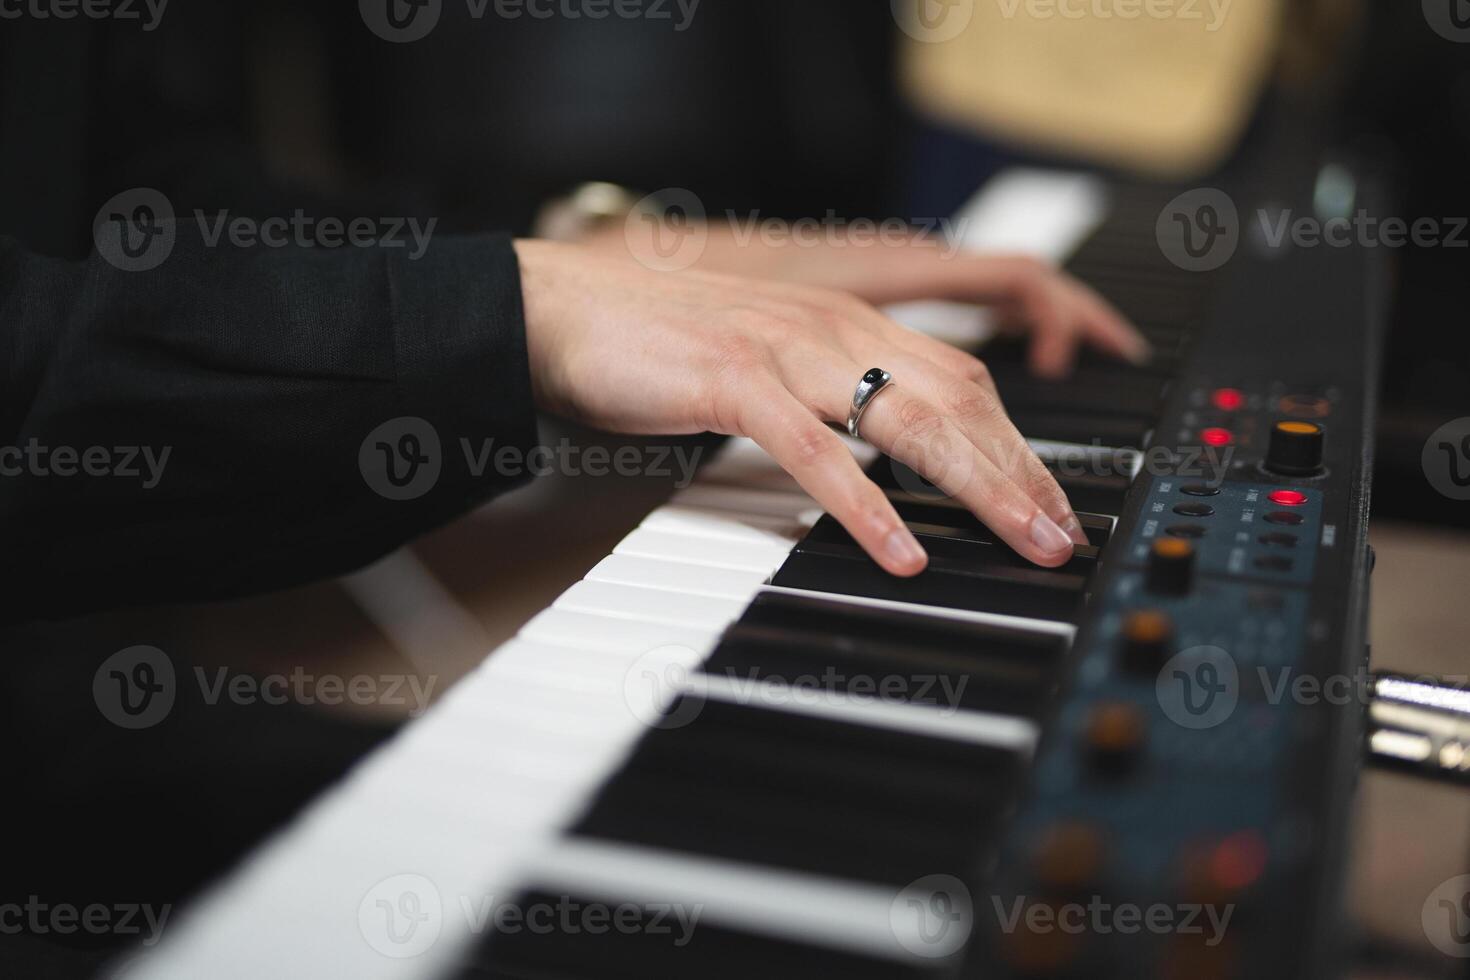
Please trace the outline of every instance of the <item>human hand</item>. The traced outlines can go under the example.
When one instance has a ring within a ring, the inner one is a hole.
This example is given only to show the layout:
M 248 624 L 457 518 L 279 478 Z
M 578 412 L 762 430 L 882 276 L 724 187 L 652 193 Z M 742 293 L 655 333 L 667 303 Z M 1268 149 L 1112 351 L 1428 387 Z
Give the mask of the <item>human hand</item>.
M 751 437 L 776 459 L 888 572 L 909 577 L 922 571 L 928 559 L 883 492 L 867 478 L 841 440 L 824 422 L 844 423 L 854 390 L 865 371 L 878 366 L 892 372 L 895 382 L 875 398 L 862 421 L 862 437 L 962 502 L 1021 555 L 1049 568 L 1065 563 L 1086 538 L 1061 489 L 1010 422 L 983 364 L 967 353 L 905 329 L 856 297 L 838 291 L 696 271 L 663 274 L 580 246 L 526 240 L 515 243 L 521 264 L 530 367 L 536 398 L 543 408 L 607 430 L 628 433 L 684 434 L 707 431 Z
M 1030 366 L 1037 375 L 1058 379 L 1070 374 L 1080 346 L 1089 345 L 1135 364 L 1147 361 L 1150 345 L 1116 310 L 1089 287 L 1043 261 L 1020 255 L 986 255 L 951 251 L 943 242 L 927 237 L 903 236 L 901 241 L 884 241 L 880 235 L 861 242 L 795 241 L 768 242 L 757 234 L 742 237 L 726 226 L 710 223 L 695 269 L 805 285 L 850 293 L 876 306 L 918 300 L 947 300 L 993 306 L 1003 329 L 1031 334 Z M 593 233 L 585 242 L 599 251 L 632 259 L 623 224 L 611 224 Z

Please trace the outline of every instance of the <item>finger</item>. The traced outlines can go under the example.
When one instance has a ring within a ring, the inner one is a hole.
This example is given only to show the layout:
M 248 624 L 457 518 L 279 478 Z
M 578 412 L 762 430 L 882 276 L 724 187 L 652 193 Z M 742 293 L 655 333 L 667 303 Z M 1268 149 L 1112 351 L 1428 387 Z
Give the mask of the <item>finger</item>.
M 746 391 L 738 420 L 741 431 L 768 452 L 826 511 L 835 517 L 869 555 L 891 574 L 907 577 L 919 574 L 927 566 L 928 557 L 881 490 L 863 473 L 847 446 L 802 403 L 772 378 L 769 384 L 756 384 Z
M 1081 333 L 1094 345 L 1135 364 L 1146 363 L 1151 352 L 1149 343 L 1115 308 L 1088 286 L 1069 277 L 1067 283 L 1078 309 L 1078 317 Z
M 1011 321 L 1019 320 L 1033 336 L 1028 358 L 1033 373 L 1045 378 L 1060 379 L 1070 374 L 1075 361 L 1080 331 L 1068 302 L 1070 298 L 1061 288 L 1057 273 L 1050 267 L 1037 261 L 1015 260 L 1006 264 L 1006 292 L 1004 306 Z
M 1029 353 L 1029 361 L 1033 373 L 1044 378 L 1056 380 L 1065 378 L 1071 374 L 1077 357 L 1080 335 L 1076 324 L 1059 311 L 1049 311 L 1046 315 L 1034 321 L 1032 330 L 1033 336 Z
M 1017 552 L 1040 566 L 1056 567 L 1072 558 L 1074 542 L 1031 496 L 1004 473 L 938 408 L 897 383 L 875 397 L 863 419 L 862 434 L 868 441 L 912 469 L 966 506 Z
M 907 386 L 930 404 L 937 406 L 977 449 L 1018 486 L 1060 527 L 1075 544 L 1087 544 L 1088 540 L 1070 502 L 1052 474 L 1040 460 L 1006 413 L 999 399 L 988 389 L 902 353 L 887 355 L 897 367 L 892 369 L 896 377 L 903 377 Z

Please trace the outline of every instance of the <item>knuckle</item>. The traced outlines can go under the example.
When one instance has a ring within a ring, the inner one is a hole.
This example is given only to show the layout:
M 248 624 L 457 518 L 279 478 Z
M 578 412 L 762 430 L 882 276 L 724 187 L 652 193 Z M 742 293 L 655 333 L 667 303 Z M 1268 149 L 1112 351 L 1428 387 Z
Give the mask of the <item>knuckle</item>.
M 846 511 L 857 524 L 876 529 L 885 528 L 895 523 L 894 513 L 880 493 L 874 492 L 856 491 L 846 502 Z
M 832 453 L 842 445 L 822 426 L 803 426 L 794 433 L 791 450 L 795 464 L 804 468 L 808 468 L 820 465 L 831 457 Z
M 919 399 L 910 398 L 904 400 L 897 409 L 897 420 L 903 432 L 913 438 L 924 438 L 938 433 L 944 427 L 944 419 L 935 409 Z
M 951 415 L 967 423 L 984 423 L 995 419 L 1000 413 L 999 402 L 984 389 L 967 381 L 956 381 L 949 384 L 944 396 L 945 404 Z

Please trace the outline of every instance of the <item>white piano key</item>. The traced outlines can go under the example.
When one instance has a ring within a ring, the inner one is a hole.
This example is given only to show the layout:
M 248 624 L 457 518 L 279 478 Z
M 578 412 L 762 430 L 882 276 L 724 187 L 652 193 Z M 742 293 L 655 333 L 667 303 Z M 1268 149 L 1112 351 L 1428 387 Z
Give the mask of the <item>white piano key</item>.
M 1136 449 L 1111 447 L 1098 445 L 1085 445 L 1038 439 L 1027 439 L 1028 444 L 1034 453 L 1044 461 L 1054 463 L 1081 462 L 1108 467 L 1104 472 L 1127 476 L 1130 480 L 1136 477 L 1144 462 L 1144 455 Z
M 616 583 L 586 580 L 571 587 L 553 604 L 559 609 L 708 630 L 722 630 L 742 613 L 746 603 L 738 600 L 721 599 Z
M 1073 172 L 1018 168 L 1001 173 L 986 184 L 960 211 L 953 222 L 958 231 L 955 246 L 965 252 L 980 254 L 1004 253 L 1026 255 L 1059 264 L 1072 254 L 1103 221 L 1109 208 L 1106 185 L 1095 176 Z M 884 312 L 905 326 L 959 347 L 973 349 L 991 338 L 995 329 L 989 311 L 971 304 L 944 302 L 917 302 L 891 305 Z
M 765 681 L 755 681 L 718 675 L 700 675 L 689 687 L 690 692 L 711 700 L 837 721 L 1007 749 L 1030 755 L 1040 734 L 1036 724 L 1024 718 L 924 704 L 901 703 L 836 691 L 811 691 Z
M 605 902 L 700 908 L 700 921 L 801 943 L 902 961 L 916 959 L 901 946 L 891 924 L 894 905 L 900 900 L 900 890 L 882 886 L 619 843 L 573 838 L 558 843 L 531 863 L 530 878 L 539 888 Z
M 614 554 L 603 560 L 588 573 L 587 581 L 638 586 L 686 595 L 710 597 L 745 603 L 769 577 L 773 569 L 748 571 Z
M 808 528 L 795 519 L 677 505 L 667 505 L 652 512 L 642 523 L 641 527 L 662 532 L 712 540 L 729 540 L 785 547 L 789 551 L 804 535 Z
M 1013 629 L 1060 636 L 1070 641 L 1075 637 L 1076 628 L 1073 624 L 1011 615 L 927 605 L 838 593 L 820 592 L 781 586 L 767 585 L 762 591 L 822 599 L 843 603 L 925 616 L 1002 626 Z
M 796 492 L 801 492 L 799 485 L 764 449 L 748 438 L 730 438 L 714 461 L 699 469 L 700 484 L 726 484 L 746 488 Z M 867 443 L 842 435 L 840 437 L 859 464 L 864 467 L 877 458 L 879 452 Z M 858 379 L 854 378 L 852 387 L 856 388 Z
M 577 679 L 595 680 L 622 674 L 634 658 L 643 651 L 591 651 L 517 637 L 497 650 L 481 669 L 480 673 L 493 676 L 496 680 L 484 683 L 503 683 L 505 679 L 518 677 L 548 680 L 555 683 Z
M 613 555 L 678 562 L 770 575 L 783 563 L 794 545 L 780 538 L 772 542 L 747 541 L 693 536 L 662 531 L 644 526 L 636 530 L 616 546 Z
M 804 493 L 751 489 L 696 484 L 674 494 L 671 504 L 732 512 L 738 514 L 770 517 L 801 522 L 811 515 L 811 524 L 821 516 L 821 510 L 814 500 Z
M 555 606 L 542 611 L 521 630 L 519 637 L 536 642 L 576 649 L 617 653 L 645 651 L 668 646 L 680 646 L 707 653 L 713 650 L 718 640 L 718 631 L 682 628 L 664 623 L 617 618 L 593 613 L 578 612 Z M 494 654 L 487 663 L 494 661 Z

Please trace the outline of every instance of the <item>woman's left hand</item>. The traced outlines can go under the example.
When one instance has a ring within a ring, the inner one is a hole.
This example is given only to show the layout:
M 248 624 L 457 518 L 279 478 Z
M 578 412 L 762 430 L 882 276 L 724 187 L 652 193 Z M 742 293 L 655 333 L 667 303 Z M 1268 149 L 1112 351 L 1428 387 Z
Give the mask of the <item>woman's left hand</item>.
M 1026 256 L 988 255 L 960 252 L 933 238 L 906 236 L 902 242 L 883 242 L 877 235 L 860 242 L 765 242 L 755 233 L 741 240 L 731 228 L 713 223 L 705 226 L 706 238 L 693 269 L 757 279 L 788 282 L 850 293 L 876 306 L 918 300 L 948 300 L 993 306 L 1003 326 L 1032 334 L 1030 361 L 1033 371 L 1042 377 L 1061 378 L 1070 374 L 1080 347 L 1085 344 L 1133 363 L 1146 362 L 1150 352 L 1147 342 L 1114 308 L 1083 283 L 1042 261 Z M 602 252 L 634 259 L 622 223 L 612 223 L 589 237 L 584 243 Z

